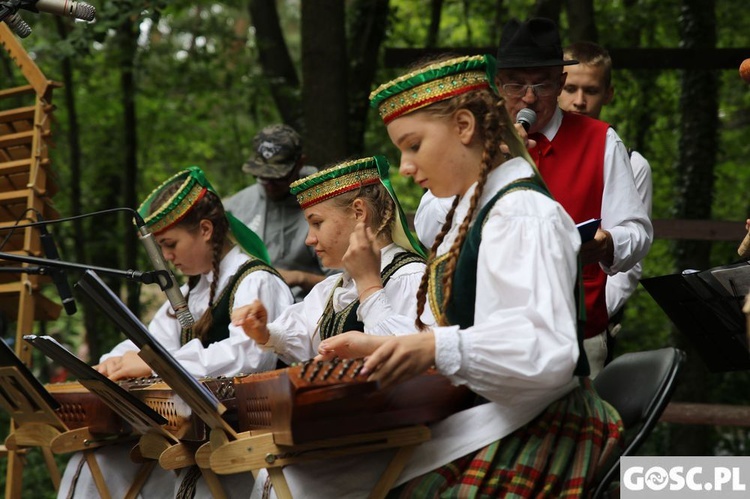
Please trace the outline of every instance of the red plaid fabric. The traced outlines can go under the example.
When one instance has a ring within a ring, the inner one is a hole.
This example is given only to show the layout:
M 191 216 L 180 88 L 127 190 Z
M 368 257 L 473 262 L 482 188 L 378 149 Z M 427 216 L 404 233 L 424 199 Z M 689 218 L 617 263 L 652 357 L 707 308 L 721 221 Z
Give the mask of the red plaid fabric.
M 597 395 L 586 377 L 581 386 L 552 404 L 534 420 L 506 437 L 440 468 L 414 479 L 391 491 L 388 497 L 409 498 L 456 498 L 479 497 L 529 498 L 573 498 L 588 497 L 594 490 L 597 480 L 619 456 L 621 448 L 622 423 L 618 413 Z

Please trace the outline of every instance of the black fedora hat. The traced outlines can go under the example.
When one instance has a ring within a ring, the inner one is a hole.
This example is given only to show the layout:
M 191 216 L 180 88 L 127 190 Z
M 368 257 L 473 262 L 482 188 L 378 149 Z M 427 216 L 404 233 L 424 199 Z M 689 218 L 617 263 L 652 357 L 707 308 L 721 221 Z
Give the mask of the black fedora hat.
M 577 60 L 563 60 L 563 53 L 557 26 L 552 20 L 545 18 L 533 18 L 523 22 L 513 18 L 503 28 L 497 56 L 497 69 L 528 68 L 557 66 L 577 64 Z

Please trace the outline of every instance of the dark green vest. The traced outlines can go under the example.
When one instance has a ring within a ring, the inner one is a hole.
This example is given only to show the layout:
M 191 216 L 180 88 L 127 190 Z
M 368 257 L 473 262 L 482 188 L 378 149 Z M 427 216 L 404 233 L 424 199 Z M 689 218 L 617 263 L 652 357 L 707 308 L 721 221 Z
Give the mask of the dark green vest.
M 333 291 L 330 296 L 319 322 L 319 327 L 321 340 L 352 330 L 364 332 L 364 324 L 357 319 L 357 312 L 359 305 L 359 299 L 355 300 L 339 312 L 334 312 L 333 305 Z M 423 258 L 413 253 L 406 251 L 396 255 L 391 263 L 384 268 L 381 273 L 381 278 L 384 288 L 393 274 L 399 269 L 406 265 L 413 263 L 425 263 Z M 343 278 L 342 276 L 334 287 L 334 290 L 341 285 Z
M 473 325 L 476 299 L 476 282 L 479 247 L 481 243 L 483 225 L 489 212 L 497 201 L 508 193 L 519 189 L 532 190 L 553 198 L 547 189 L 536 178 L 523 178 L 510 183 L 497 192 L 487 204 L 481 208 L 464 241 L 457 260 L 451 287 L 451 298 L 444 312 L 440 313 L 443 301 L 443 292 L 442 287 L 444 270 L 448 255 L 447 253 L 431 262 L 429 267 L 430 279 L 428 299 L 439 325 L 459 325 L 463 330 Z M 589 366 L 583 347 L 583 326 L 585 322 L 585 312 L 583 305 L 582 287 L 580 283 L 581 270 L 579 258 L 579 270 L 574 292 L 576 298 L 578 339 L 580 354 L 574 375 L 584 376 L 589 374 Z
M 207 336 L 202 342 L 205 348 L 212 343 L 228 338 L 229 334 L 228 328 L 231 321 L 231 311 L 233 307 L 236 290 L 238 285 L 245 277 L 254 272 L 259 271 L 265 271 L 281 278 L 277 271 L 259 259 L 251 257 L 251 259 L 241 265 L 235 274 L 231 276 L 227 284 L 223 289 L 218 298 L 215 299 L 211 311 L 213 322 L 212 326 Z

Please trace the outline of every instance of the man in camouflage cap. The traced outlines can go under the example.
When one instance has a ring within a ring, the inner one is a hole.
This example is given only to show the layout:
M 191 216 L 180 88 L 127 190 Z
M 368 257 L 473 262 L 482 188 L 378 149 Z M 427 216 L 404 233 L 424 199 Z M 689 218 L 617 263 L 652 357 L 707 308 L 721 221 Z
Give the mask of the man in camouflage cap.
M 301 139 L 298 133 L 288 125 L 282 124 L 275 124 L 262 129 L 253 139 L 253 148 L 255 152 L 242 167 L 243 171 L 253 175 L 264 187 L 269 197 L 279 198 L 289 195 L 289 184 L 297 178 L 289 180 L 289 177 L 296 176 L 303 165 L 303 159 Z
M 308 225 L 296 199 L 289 191 L 289 185 L 296 180 L 316 172 L 314 167 L 304 166 L 305 157 L 302 151 L 302 141 L 298 133 L 288 125 L 276 124 L 264 128 L 253 138 L 253 154 L 242 167 L 243 171 L 252 175 L 256 182 L 223 201 L 225 208 L 247 225 L 262 238 L 268 249 L 271 262 L 292 288 L 296 299 L 300 300 L 316 283 L 326 278 L 313 249 L 305 245 Z

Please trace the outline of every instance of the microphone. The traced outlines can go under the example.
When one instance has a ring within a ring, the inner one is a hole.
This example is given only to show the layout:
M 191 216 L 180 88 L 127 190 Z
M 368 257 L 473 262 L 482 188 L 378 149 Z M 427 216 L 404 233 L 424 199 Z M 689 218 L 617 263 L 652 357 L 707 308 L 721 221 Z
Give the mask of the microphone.
M 36 0 L 36 2 L 24 1 L 19 7 L 34 12 L 45 12 L 65 17 L 69 17 L 86 21 L 94 21 L 96 12 L 95 7 L 84 2 L 65 0 Z
M 13 13 L 5 18 L 4 21 L 8 26 L 15 34 L 21 38 L 25 38 L 29 36 L 32 30 L 28 24 L 17 13 Z
M 174 311 L 183 330 L 192 328 L 195 322 L 193 316 L 189 310 L 185 299 L 181 292 L 174 276 L 168 268 L 163 256 L 161 249 L 148 229 L 140 216 L 136 215 L 136 223 L 139 233 L 139 237 L 145 248 L 149 258 L 156 270 L 163 271 L 159 279 L 159 284 L 161 288 L 165 293 Z
M 526 132 L 533 126 L 537 119 L 537 114 L 532 109 L 528 108 L 522 108 L 518 113 L 516 119 L 516 123 L 521 124 Z
M 68 315 L 73 315 L 77 310 L 76 304 L 73 297 L 71 288 L 64 271 L 60 269 L 52 269 L 51 274 L 52 278 L 62 302 L 63 307 Z M 52 260 L 60 260 L 59 252 L 52 235 L 47 229 L 45 225 L 39 225 L 40 234 L 40 238 L 43 251 L 46 258 Z M 41 222 L 41 217 L 38 217 Z

